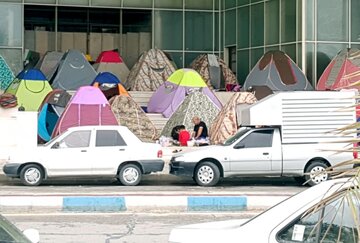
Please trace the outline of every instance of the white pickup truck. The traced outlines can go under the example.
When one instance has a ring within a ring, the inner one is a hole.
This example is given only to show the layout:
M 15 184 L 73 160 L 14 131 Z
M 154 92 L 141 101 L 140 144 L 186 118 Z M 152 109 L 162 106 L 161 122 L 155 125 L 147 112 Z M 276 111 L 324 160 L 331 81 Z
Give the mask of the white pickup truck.
M 67 131 L 42 146 L 39 146 L 30 151 L 22 151 L 10 156 L 6 162 L 3 168 L 4 173 L 9 177 L 20 178 L 22 183 L 29 186 L 36 186 L 41 184 L 44 179 L 59 177 L 72 177 L 76 178 L 83 177 L 110 177 L 117 178 L 123 185 L 132 186 L 137 185 L 141 180 L 142 174 L 148 174 L 152 172 L 162 171 L 165 163 L 162 159 L 162 151 L 159 144 L 144 143 L 135 136 L 127 127 L 121 126 L 82 126 L 69 128 Z
M 311 92 L 285 92 L 272 95 L 254 104 L 240 109 L 241 122 L 244 126 L 232 137 L 227 140 L 221 145 L 208 146 L 195 151 L 179 153 L 172 157 L 170 163 L 170 173 L 179 176 L 190 176 L 201 186 L 215 186 L 221 177 L 240 176 L 246 177 L 267 176 L 273 177 L 288 176 L 293 177 L 297 180 L 303 182 L 308 181 L 309 186 L 317 184 L 328 179 L 326 168 L 342 162 L 357 158 L 357 153 L 335 153 L 349 145 L 347 141 L 352 141 L 355 136 L 351 134 L 345 135 L 337 134 L 331 131 L 346 126 L 355 122 L 355 92 Z M 346 169 L 349 165 L 341 168 Z

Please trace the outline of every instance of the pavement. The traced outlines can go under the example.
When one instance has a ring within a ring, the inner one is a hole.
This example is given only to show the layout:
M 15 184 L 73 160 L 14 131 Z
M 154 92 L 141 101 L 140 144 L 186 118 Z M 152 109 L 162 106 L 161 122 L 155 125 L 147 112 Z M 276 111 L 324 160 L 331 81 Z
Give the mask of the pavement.
M 91 180 L 81 179 L 60 179 L 45 181 L 41 186 L 33 187 L 23 186 L 18 179 L 7 178 L 0 169 L 0 209 L 1 213 L 12 212 L 27 212 L 31 213 L 42 212 L 207 212 L 264 210 L 307 188 L 298 184 L 291 178 L 234 178 L 224 179 L 215 187 L 198 187 L 191 178 L 181 178 L 171 175 L 165 170 L 161 173 L 144 176 L 140 185 L 133 187 L 122 186 L 116 180 L 102 179 Z M 0 161 L 1 168 L 4 161 Z

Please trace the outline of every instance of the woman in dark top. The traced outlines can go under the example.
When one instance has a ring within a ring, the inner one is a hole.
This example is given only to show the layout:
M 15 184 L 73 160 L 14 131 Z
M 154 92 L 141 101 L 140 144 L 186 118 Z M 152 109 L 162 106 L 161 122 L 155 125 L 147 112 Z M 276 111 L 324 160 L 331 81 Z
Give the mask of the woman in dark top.
M 198 117 L 193 117 L 193 119 L 192 120 L 195 126 L 194 127 L 193 137 L 196 139 L 199 139 L 208 137 L 208 130 L 206 124 Z

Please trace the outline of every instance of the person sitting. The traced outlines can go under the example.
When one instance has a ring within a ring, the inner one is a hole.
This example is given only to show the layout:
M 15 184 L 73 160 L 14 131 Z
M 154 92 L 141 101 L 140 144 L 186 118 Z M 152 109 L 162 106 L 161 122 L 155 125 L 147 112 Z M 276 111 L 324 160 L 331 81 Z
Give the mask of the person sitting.
M 180 125 L 179 134 L 179 140 L 178 140 L 180 144 L 180 146 L 187 146 L 187 142 L 190 140 L 191 136 L 190 134 L 186 129 L 184 125 L 182 125 L 181 127 Z
M 208 130 L 206 125 L 205 122 L 201 121 L 202 120 L 198 117 L 196 115 L 192 120 L 194 124 L 193 136 L 192 137 L 197 140 L 200 139 L 206 139 L 208 136 Z
M 173 128 L 171 132 L 171 135 L 172 139 L 178 141 L 179 139 L 179 133 L 180 127 L 184 126 L 182 125 L 178 125 L 174 127 Z

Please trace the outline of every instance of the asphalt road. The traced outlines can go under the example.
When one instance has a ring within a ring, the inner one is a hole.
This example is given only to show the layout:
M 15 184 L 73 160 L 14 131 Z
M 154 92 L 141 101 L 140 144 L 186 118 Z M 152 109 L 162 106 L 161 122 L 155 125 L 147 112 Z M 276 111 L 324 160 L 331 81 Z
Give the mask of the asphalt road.
M 168 239 L 171 229 L 177 226 L 205 222 L 226 220 L 252 217 L 260 212 L 245 212 L 241 213 L 221 214 L 207 214 L 203 213 L 189 214 L 127 214 L 123 213 L 117 214 L 70 214 L 16 215 L 4 215 L 11 221 L 22 230 L 33 228 L 37 229 L 40 233 L 40 242 L 45 243 L 55 243 L 59 242 L 64 243 L 86 243 L 84 242 L 105 243 L 166 243 Z
M 45 182 L 41 185 L 36 187 L 31 187 L 23 186 L 18 179 L 7 178 L 4 174 L 0 174 L 0 195 L 23 195 L 46 194 L 95 194 L 99 193 L 103 194 L 124 193 L 134 194 L 145 193 L 179 193 L 183 192 L 190 193 L 229 193 L 284 194 L 293 194 L 308 188 L 297 183 L 291 178 L 228 178 L 221 180 L 219 184 L 215 187 L 201 187 L 196 185 L 191 179 L 162 174 L 158 175 L 157 174 L 144 176 L 140 185 L 133 187 L 128 187 L 120 185 L 116 180 L 103 180 L 99 179 L 95 180 L 63 179 L 51 180 Z

